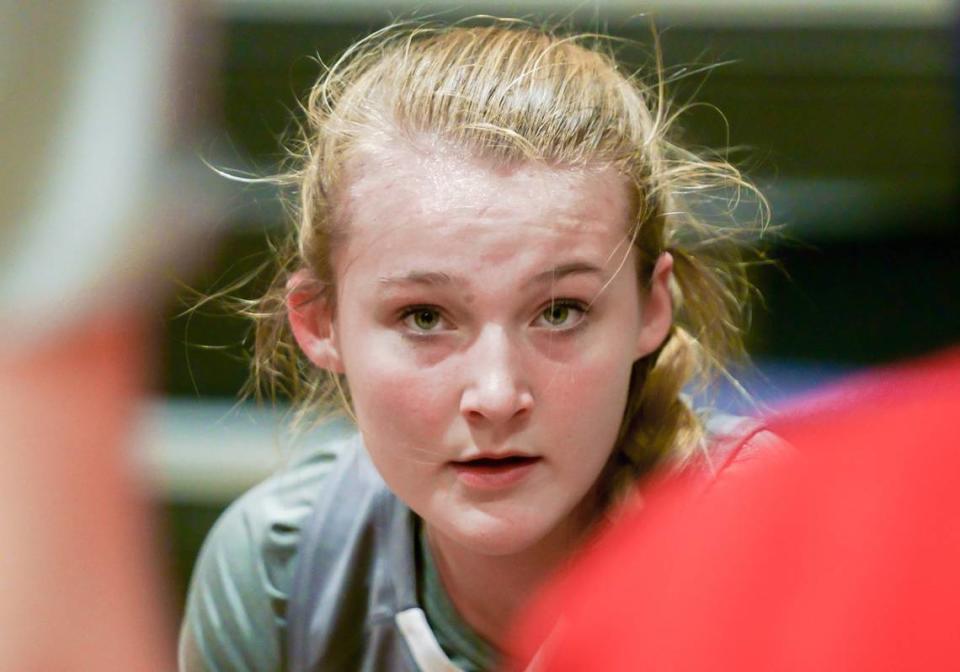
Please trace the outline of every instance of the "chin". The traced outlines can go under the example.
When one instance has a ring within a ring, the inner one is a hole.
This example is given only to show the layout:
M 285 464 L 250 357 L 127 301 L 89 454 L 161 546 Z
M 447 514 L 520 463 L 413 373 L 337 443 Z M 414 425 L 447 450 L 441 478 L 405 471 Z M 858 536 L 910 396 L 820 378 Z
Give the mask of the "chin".
M 551 526 L 548 521 L 538 517 L 532 519 L 528 513 L 517 515 L 508 515 L 475 509 L 463 516 L 455 519 L 448 517 L 432 524 L 427 520 L 437 531 L 471 552 L 482 555 L 495 556 L 504 556 L 520 554 L 534 547 L 549 534 Z

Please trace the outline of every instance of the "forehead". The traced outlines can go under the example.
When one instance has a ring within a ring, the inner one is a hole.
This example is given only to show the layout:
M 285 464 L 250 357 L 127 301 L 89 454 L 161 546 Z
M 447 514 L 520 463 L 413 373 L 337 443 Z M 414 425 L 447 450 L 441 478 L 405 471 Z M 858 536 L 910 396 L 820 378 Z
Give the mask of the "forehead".
M 613 167 L 556 167 L 534 162 L 499 165 L 466 156 L 460 148 L 435 144 L 426 149 L 405 142 L 364 148 L 350 160 L 341 199 L 340 218 L 346 229 L 348 257 L 380 250 L 380 264 L 393 266 L 412 256 L 474 253 L 475 257 L 503 258 L 540 252 L 553 256 L 562 251 L 600 257 L 621 246 L 628 229 L 629 197 L 625 179 Z

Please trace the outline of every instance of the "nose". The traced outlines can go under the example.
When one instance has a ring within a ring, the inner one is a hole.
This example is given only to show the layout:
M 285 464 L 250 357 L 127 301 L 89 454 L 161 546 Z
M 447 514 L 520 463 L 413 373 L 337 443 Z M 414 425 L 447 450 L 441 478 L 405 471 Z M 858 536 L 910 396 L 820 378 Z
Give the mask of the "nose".
M 519 347 L 501 327 L 491 326 L 484 329 L 471 347 L 466 362 L 467 373 L 465 386 L 461 395 L 460 412 L 472 423 L 487 421 L 496 424 L 502 423 L 529 414 L 533 408 L 534 400 L 530 386 L 525 382 Z

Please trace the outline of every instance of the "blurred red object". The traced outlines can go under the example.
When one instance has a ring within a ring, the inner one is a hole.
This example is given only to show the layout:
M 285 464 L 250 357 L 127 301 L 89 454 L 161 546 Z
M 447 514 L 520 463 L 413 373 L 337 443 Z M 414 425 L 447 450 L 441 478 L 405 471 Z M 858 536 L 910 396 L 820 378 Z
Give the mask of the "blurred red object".
M 658 483 L 539 600 L 518 631 L 517 659 L 524 665 L 545 642 L 533 669 L 552 672 L 592 670 L 872 670 L 960 669 L 960 440 L 960 348 L 938 356 L 854 379 L 774 421 L 773 429 L 799 449 L 791 459 L 756 460 L 750 469 L 702 494 L 680 480 Z

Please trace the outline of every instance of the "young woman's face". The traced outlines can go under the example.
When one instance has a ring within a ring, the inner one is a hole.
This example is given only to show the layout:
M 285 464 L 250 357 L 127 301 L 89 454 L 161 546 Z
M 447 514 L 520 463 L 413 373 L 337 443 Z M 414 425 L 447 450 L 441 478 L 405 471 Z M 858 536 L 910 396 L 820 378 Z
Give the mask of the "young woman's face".
M 634 255 L 627 240 L 628 196 L 623 178 L 612 170 L 560 170 L 530 163 L 499 170 L 454 155 L 392 148 L 375 153 L 354 164 L 341 213 L 348 223 L 348 241 L 334 258 L 338 293 L 330 340 L 349 382 L 359 426 L 370 456 L 390 488 L 426 522 L 432 532 L 484 554 L 521 552 L 549 535 L 582 529 L 587 498 L 610 454 L 622 418 L 632 363 L 658 346 L 670 325 L 668 256 L 653 275 L 658 305 L 639 294 Z

